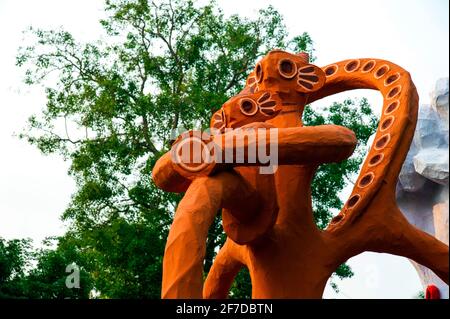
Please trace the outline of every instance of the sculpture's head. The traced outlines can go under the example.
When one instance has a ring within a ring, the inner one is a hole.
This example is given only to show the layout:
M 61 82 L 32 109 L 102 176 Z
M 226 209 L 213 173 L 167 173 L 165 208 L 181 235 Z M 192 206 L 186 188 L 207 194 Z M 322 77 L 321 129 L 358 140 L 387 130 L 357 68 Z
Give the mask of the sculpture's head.
M 309 63 L 309 57 L 307 53 L 292 54 L 281 50 L 274 50 L 269 53 L 257 63 L 253 72 L 249 76 L 247 83 L 252 89 L 253 92 L 264 91 L 268 90 L 277 92 L 283 96 L 292 96 L 296 93 L 302 95 L 310 93 L 318 90 L 324 85 L 326 78 L 325 73 L 318 67 Z
M 250 93 L 247 87 L 241 93 L 231 98 L 223 104 L 222 108 L 217 111 L 213 116 L 211 120 L 211 128 L 223 132 L 227 128 L 237 128 L 250 123 L 257 122 L 263 122 L 276 116 L 281 110 L 281 101 L 277 93 L 270 91 L 260 91 L 256 93 Z
M 326 77 L 322 69 L 309 63 L 309 56 L 305 53 L 293 54 L 280 50 L 273 50 L 257 63 L 254 69 L 249 75 L 247 79 L 246 86 L 239 94 L 229 99 L 213 116 L 211 120 L 211 128 L 222 132 L 227 128 L 237 128 L 253 122 L 262 122 L 272 119 L 282 111 L 282 105 L 287 105 L 291 104 L 300 105 L 304 104 L 309 93 L 319 90 L 324 85 Z

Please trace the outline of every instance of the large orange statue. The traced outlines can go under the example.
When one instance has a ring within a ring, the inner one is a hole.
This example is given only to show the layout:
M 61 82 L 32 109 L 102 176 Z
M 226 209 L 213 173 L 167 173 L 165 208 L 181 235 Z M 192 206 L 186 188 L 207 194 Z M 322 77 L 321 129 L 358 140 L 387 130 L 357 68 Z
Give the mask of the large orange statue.
M 417 118 L 418 98 L 415 87 L 408 72 L 391 62 L 375 59 L 351 59 L 320 68 L 310 63 L 306 53 L 294 54 L 274 49 L 264 57 L 249 76 L 244 90 L 228 101 L 212 117 L 211 126 L 214 130 L 212 135 L 189 132 L 174 142 L 172 149 L 158 160 L 152 174 L 155 184 L 167 192 L 186 192 L 176 211 L 167 242 L 163 264 L 162 298 L 226 298 L 234 277 L 242 267 L 248 267 L 251 276 L 253 298 L 321 298 L 328 279 L 338 266 L 351 257 L 366 251 L 383 252 L 408 257 L 429 268 L 448 284 L 449 264 L 449 250 L 447 245 L 409 224 L 396 205 L 395 192 L 398 175 L 412 139 Z M 354 133 L 347 128 L 333 125 L 302 127 L 302 115 L 305 104 L 333 94 L 352 89 L 376 89 L 384 96 L 383 110 L 375 140 L 364 163 L 352 193 L 342 210 L 331 222 L 325 231 L 318 230 L 314 222 L 311 201 L 310 184 L 317 167 L 323 163 L 342 161 L 351 155 L 357 142 Z M 203 278 L 203 264 L 208 230 L 218 209 L 222 209 L 223 227 L 228 237 L 216 258 L 204 283 Z M 266 151 L 276 151 L 278 165 L 271 165 L 272 173 L 260 170 L 267 167 Z M 264 155 L 252 156 L 255 149 L 264 151 Z

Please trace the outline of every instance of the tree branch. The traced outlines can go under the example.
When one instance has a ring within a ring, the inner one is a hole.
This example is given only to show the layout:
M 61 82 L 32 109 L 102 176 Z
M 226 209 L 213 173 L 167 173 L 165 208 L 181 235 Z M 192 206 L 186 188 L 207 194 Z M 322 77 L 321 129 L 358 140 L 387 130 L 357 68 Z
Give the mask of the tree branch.
M 143 130 L 142 130 L 147 146 L 148 150 L 154 154 L 158 154 L 159 152 L 158 150 L 153 143 L 150 138 L 148 121 L 145 115 L 142 117 Z

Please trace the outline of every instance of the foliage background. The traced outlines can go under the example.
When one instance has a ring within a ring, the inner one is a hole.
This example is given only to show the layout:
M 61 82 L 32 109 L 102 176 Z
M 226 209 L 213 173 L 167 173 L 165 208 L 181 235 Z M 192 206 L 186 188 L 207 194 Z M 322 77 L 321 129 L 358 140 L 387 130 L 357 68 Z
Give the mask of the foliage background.
M 16 63 L 25 72 L 27 85 L 44 85 L 48 102 L 43 112 L 31 117 L 21 137 L 37 147 L 45 154 L 59 154 L 71 164 L 70 173 L 77 183 L 77 189 L 61 218 L 71 225 L 63 237 L 50 239 L 44 249 L 32 250 L 29 240 L 0 241 L 0 296 L 42 298 L 86 298 L 94 288 L 100 298 L 159 298 L 163 249 L 172 215 L 180 196 L 161 192 L 151 183 L 151 169 L 155 162 L 168 148 L 172 127 L 205 127 L 211 115 L 224 101 L 242 88 L 246 76 L 259 58 L 272 48 L 283 48 L 294 52 L 307 51 L 314 55 L 313 42 L 307 33 L 291 36 L 287 34 L 281 15 L 271 7 L 261 10 L 255 20 L 234 16 L 226 18 L 214 2 L 201 8 L 190 1 L 173 0 L 156 4 L 146 1 L 106 1 L 105 9 L 110 18 L 101 21 L 107 35 L 107 41 L 80 43 L 69 33 L 63 30 L 42 30 L 30 28 L 27 38 L 31 44 L 20 48 Z M 312 186 L 315 216 L 318 227 L 326 227 L 334 211 L 342 206 L 338 195 L 358 169 L 364 154 L 366 141 L 374 131 L 376 121 L 366 100 L 347 100 L 320 111 L 308 107 L 304 117 L 306 126 L 330 123 L 344 125 L 354 130 L 360 143 L 354 157 L 342 163 L 322 166 L 317 173 Z M 205 271 L 211 266 L 214 256 L 225 238 L 217 217 L 208 237 Z M 66 276 L 65 267 L 73 261 L 81 267 L 82 289 L 67 289 L 64 284 Z M 248 298 L 251 286 L 247 273 L 242 271 L 232 288 L 232 297 Z M 353 275 L 348 266 L 343 265 L 336 272 L 335 277 L 344 278 Z

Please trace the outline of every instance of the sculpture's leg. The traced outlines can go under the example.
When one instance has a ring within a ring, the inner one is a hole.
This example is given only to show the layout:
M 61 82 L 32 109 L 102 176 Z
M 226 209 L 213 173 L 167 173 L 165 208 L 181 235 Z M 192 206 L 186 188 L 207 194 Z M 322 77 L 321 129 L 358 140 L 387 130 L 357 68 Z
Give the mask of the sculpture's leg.
M 202 275 L 208 230 L 218 210 L 222 207 L 232 207 L 237 203 L 250 214 L 255 210 L 258 202 L 256 193 L 252 189 L 239 175 L 233 172 L 223 172 L 215 176 L 198 178 L 191 183 L 184 197 L 179 204 L 167 240 L 163 263 L 162 298 L 202 298 L 202 289 L 203 284 Z
M 235 246 L 228 238 L 226 242 L 217 255 L 206 279 L 203 291 L 203 297 L 210 299 L 225 299 L 228 297 L 229 291 L 234 279 L 240 270 L 245 265 L 239 256 Z
M 408 222 L 401 212 L 396 208 L 397 212 L 395 214 L 396 218 L 395 219 L 398 223 L 396 227 L 391 228 L 391 231 L 396 232 L 392 235 L 395 238 L 393 242 L 388 242 L 383 245 L 381 252 L 385 252 L 409 258 L 426 267 L 433 271 L 438 277 L 448 284 L 449 282 L 449 248 L 450 247 L 433 236 L 417 228 Z
M 333 251 L 336 255 L 334 259 L 338 261 L 337 265 L 354 256 L 365 251 L 371 251 L 383 253 L 388 253 L 409 258 L 430 269 L 445 282 L 449 283 L 449 262 L 448 257 L 449 251 L 449 247 L 441 241 L 410 224 L 398 208 L 393 198 L 393 195 L 388 196 L 384 191 L 387 187 L 385 186 L 372 202 L 370 206 L 364 211 L 362 216 L 353 223 L 351 228 L 348 228 L 344 231 L 328 231 L 326 236 L 331 235 L 329 239 L 329 245 L 334 247 Z

